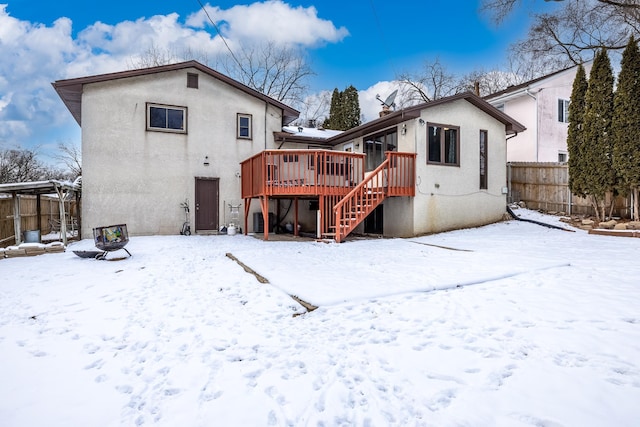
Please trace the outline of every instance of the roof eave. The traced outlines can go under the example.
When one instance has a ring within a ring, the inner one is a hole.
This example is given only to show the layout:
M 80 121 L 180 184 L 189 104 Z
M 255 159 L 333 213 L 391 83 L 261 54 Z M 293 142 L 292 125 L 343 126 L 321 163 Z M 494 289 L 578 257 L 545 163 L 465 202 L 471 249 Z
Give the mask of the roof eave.
M 262 100 L 267 103 L 283 110 L 282 120 L 282 126 L 287 125 L 300 116 L 300 113 L 291 107 L 235 80 L 194 60 L 189 61 L 149 68 L 130 70 L 98 75 L 76 78 L 54 81 L 52 85 L 63 101 L 77 122 L 81 127 L 81 107 L 83 86 L 87 84 L 141 76 L 169 71 L 181 70 L 188 68 L 194 68 L 246 93 Z

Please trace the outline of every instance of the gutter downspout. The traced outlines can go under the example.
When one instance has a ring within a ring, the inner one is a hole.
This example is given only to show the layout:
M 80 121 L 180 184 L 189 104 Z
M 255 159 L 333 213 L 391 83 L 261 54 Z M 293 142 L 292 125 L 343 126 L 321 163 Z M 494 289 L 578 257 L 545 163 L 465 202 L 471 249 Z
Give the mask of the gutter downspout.
M 267 120 L 268 108 L 268 104 L 265 100 L 265 105 L 264 124 L 264 149 L 267 150 Z
M 535 100 L 535 109 L 536 113 L 535 124 L 535 134 L 534 138 L 535 144 L 535 154 L 536 162 L 540 161 L 539 160 L 539 143 L 538 138 L 539 118 L 538 101 L 537 97 L 530 92 L 529 88 L 526 88 L 525 91 L 526 94 Z

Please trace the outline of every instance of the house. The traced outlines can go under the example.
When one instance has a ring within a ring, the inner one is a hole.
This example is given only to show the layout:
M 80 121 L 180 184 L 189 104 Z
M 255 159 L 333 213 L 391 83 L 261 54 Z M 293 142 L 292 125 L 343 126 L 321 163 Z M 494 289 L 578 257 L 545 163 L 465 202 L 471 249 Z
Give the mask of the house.
M 368 123 L 327 138 L 289 132 L 276 133 L 275 138 L 279 143 L 279 150 L 266 150 L 242 162 L 242 193 L 247 221 L 252 200 L 258 199 L 263 216 L 262 221 L 266 225 L 275 201 L 276 217 L 281 203 L 287 204 L 287 212 L 293 210 L 294 230 L 301 221 L 305 228 L 315 229 L 318 237 L 332 237 L 339 242 L 352 231 L 402 237 L 482 225 L 500 220 L 505 212 L 506 198 L 506 136 L 523 132 L 525 127 L 472 93 L 468 92 L 392 112 Z
M 82 208 L 83 226 L 81 232 L 83 238 L 92 238 L 92 228 L 112 224 L 127 223 L 130 235 L 178 234 L 185 218 L 180 204 L 188 200 L 190 205 L 191 230 L 201 233 L 214 233 L 230 217 L 229 205 L 240 204 L 240 161 L 262 150 L 278 148 L 272 134 L 299 116 L 297 111 L 195 61 L 189 61 L 163 66 L 57 81 L 52 85 L 82 129 L 83 189 Z
M 486 224 L 500 220 L 506 205 L 506 136 L 523 132 L 524 126 L 470 92 L 389 113 L 373 121 L 341 133 L 285 127 L 300 115 L 297 111 L 195 61 L 59 81 L 52 84 L 82 129 L 82 151 L 83 161 L 82 238 L 92 237 L 91 228 L 126 222 L 130 235 L 178 234 L 184 219 L 181 202 L 191 201 L 190 219 L 194 233 L 215 233 L 224 225 L 237 221 L 248 231 L 268 233 L 283 226 L 297 234 L 299 230 L 341 241 L 352 231 L 390 236 L 407 236 Z
M 507 146 L 507 162 L 566 162 L 568 158 L 568 152 L 566 143 L 568 128 L 568 109 L 573 83 L 577 70 L 577 66 L 573 66 L 515 86 L 510 87 L 504 90 L 484 97 L 486 101 L 523 124 L 529 130 L 525 133 L 516 135 L 509 139 Z M 585 70 L 588 75 L 592 62 L 584 63 Z

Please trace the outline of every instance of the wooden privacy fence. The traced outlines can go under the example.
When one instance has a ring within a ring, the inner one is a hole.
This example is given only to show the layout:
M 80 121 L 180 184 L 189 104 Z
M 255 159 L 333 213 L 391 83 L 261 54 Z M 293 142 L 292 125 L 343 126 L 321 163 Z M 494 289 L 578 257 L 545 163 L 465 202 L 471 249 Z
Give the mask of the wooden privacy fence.
M 589 200 L 572 194 L 569 190 L 569 169 L 566 163 L 511 162 L 507 164 L 507 176 L 509 191 L 509 202 L 525 201 L 527 208 L 548 211 L 563 212 L 567 214 L 588 215 L 595 215 Z M 629 198 L 615 197 L 614 215 L 622 217 L 629 217 L 631 212 Z M 607 196 L 609 201 L 611 196 Z
M 41 200 L 40 231 L 42 236 L 52 233 L 59 233 L 60 229 L 60 214 L 58 200 L 56 197 L 42 195 Z M 14 204 L 13 197 L 0 194 L 0 248 L 15 244 L 13 208 Z M 19 198 L 20 202 L 21 222 L 21 230 L 25 231 L 30 230 L 38 230 L 37 197 L 28 195 L 21 195 Z M 77 216 L 76 201 L 65 202 L 71 223 L 67 225 L 67 232 L 78 231 L 76 220 Z

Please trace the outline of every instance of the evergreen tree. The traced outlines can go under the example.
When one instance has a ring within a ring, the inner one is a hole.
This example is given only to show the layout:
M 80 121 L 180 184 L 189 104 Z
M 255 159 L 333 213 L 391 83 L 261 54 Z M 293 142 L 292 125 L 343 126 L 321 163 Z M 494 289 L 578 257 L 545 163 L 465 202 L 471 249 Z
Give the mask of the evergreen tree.
M 361 124 L 360 114 L 359 99 L 357 89 L 351 85 L 342 92 L 335 88 L 332 95 L 329 117 L 324 124 L 325 128 L 337 130 L 348 130 Z
M 341 106 L 341 94 L 339 90 L 335 88 L 332 94 L 331 101 L 329 117 L 324 121 L 324 127 L 328 129 L 337 129 L 341 121 L 341 114 L 340 110 Z
M 619 178 L 618 191 L 625 195 L 632 192 L 634 201 L 634 220 L 639 220 L 638 201 L 640 182 L 640 53 L 637 43 L 632 35 L 622 56 L 621 67 L 618 83 L 614 98 L 613 127 L 613 165 Z
M 589 196 L 596 212 L 596 216 L 599 221 L 605 219 L 605 200 L 607 192 L 612 191 L 615 185 L 615 177 L 612 166 L 612 139 L 613 93 L 614 78 L 607 51 L 603 49 L 596 54 L 590 75 L 588 87 L 585 98 L 584 126 L 582 158 L 584 162 L 580 161 L 584 175 L 584 193 Z
M 569 157 L 568 163 L 569 169 L 569 187 L 571 192 L 585 198 L 584 170 L 583 147 L 584 114 L 585 110 L 585 98 L 588 86 L 585 70 L 582 65 L 579 64 L 573 84 L 569 107 L 569 122 L 567 142 Z
M 342 94 L 342 99 L 344 110 L 344 130 L 350 129 L 360 125 L 361 123 L 361 112 L 359 104 L 359 98 L 357 89 L 351 84 Z

